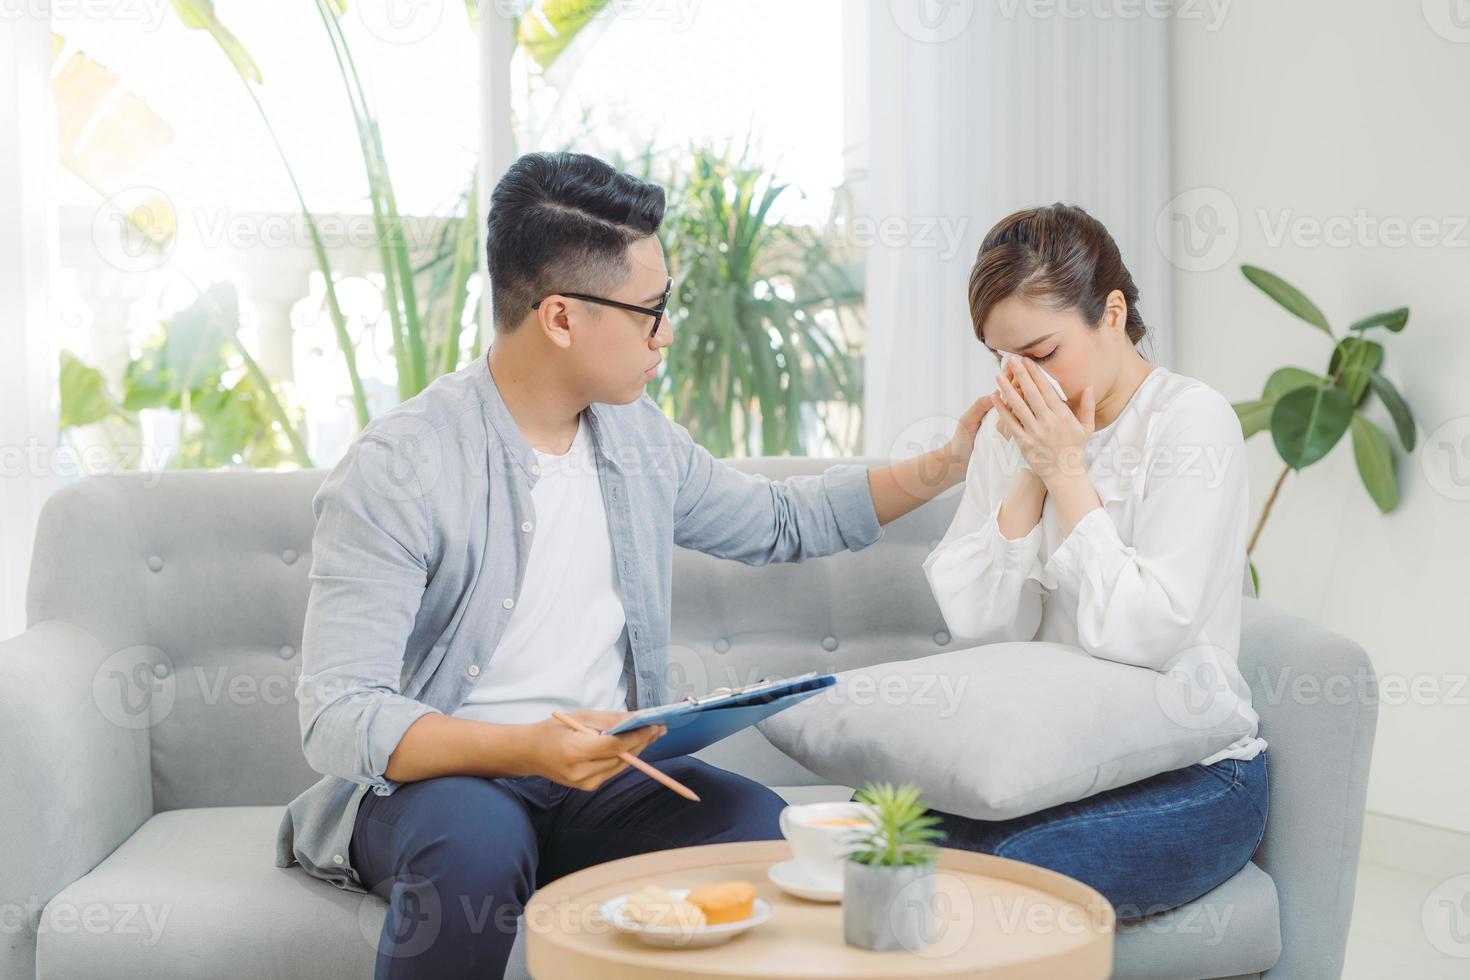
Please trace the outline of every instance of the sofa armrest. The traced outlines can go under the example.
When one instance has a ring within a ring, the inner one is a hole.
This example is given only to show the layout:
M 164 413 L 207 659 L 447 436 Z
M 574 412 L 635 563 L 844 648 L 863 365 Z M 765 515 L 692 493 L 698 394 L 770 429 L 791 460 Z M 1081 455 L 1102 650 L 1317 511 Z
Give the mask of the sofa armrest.
M 36 930 L 42 909 L 60 890 L 91 870 L 134 832 L 153 811 L 147 715 L 129 725 L 126 698 L 128 688 L 107 675 L 119 663 L 94 635 L 68 623 L 42 622 L 21 635 L 0 643 L 0 826 L 0 971 L 0 977 L 35 976 Z
M 1377 683 L 1371 662 L 1361 646 L 1318 625 L 1253 598 L 1245 598 L 1240 664 L 1261 721 L 1261 735 L 1268 741 L 1269 815 L 1265 836 L 1254 859 L 1273 879 L 1280 899 L 1283 953 L 1268 977 L 1337 977 L 1341 971 L 1354 898 L 1370 761 L 1377 720 Z

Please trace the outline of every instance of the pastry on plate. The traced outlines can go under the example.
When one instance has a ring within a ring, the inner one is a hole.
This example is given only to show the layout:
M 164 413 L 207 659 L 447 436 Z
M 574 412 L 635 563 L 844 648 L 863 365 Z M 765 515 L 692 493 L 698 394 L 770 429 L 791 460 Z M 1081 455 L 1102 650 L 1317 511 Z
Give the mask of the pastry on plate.
M 701 909 L 708 924 L 713 925 L 740 921 L 751 916 L 756 892 L 754 884 L 741 880 L 733 880 L 700 886 L 690 891 L 685 900 Z
M 623 907 L 629 919 L 641 925 L 650 926 L 684 928 L 698 928 L 706 925 L 706 914 L 697 906 L 677 898 L 666 890 L 656 885 L 647 885 L 628 895 Z

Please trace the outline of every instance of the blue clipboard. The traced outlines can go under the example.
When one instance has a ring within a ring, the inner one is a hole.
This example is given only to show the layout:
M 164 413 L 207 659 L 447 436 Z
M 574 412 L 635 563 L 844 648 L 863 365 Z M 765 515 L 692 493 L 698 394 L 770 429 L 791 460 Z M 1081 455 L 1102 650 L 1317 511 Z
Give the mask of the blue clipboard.
M 616 725 L 605 730 L 604 734 L 616 734 L 655 724 L 668 725 L 668 732 L 638 754 L 642 760 L 656 761 L 689 754 L 721 740 L 835 684 L 835 675 L 813 672 L 784 679 L 763 681 L 737 689 L 721 688 L 701 697 L 691 697 L 679 702 L 642 709 Z

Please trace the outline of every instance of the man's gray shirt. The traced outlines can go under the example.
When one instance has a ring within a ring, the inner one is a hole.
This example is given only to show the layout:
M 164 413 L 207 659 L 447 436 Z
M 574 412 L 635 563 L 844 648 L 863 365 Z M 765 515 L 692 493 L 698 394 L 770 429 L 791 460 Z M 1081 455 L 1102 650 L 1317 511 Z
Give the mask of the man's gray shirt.
M 484 671 L 494 681 L 494 654 L 518 597 L 537 525 L 530 492 L 540 475 L 533 450 L 510 416 L 483 355 L 370 423 L 327 476 L 313 501 L 316 524 L 297 695 L 305 759 L 323 778 L 289 804 L 278 834 L 276 865 L 298 862 L 310 873 L 350 891 L 366 891 L 349 861 L 349 843 L 362 793 L 391 794 L 400 784 L 383 777 L 390 756 L 407 728 L 424 713 L 453 714 Z M 592 404 L 584 414 L 590 428 L 628 629 L 625 663 L 629 709 L 664 703 L 670 626 L 671 570 L 674 545 L 756 565 L 863 549 L 882 536 L 863 465 L 835 465 L 821 474 L 774 481 L 738 471 L 716 460 L 645 396 L 630 405 Z

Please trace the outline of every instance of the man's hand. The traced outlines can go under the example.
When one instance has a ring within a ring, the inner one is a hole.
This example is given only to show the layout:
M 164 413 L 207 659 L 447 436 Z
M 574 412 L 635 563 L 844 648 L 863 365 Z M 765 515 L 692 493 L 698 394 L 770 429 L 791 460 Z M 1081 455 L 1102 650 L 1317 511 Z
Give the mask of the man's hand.
M 887 524 L 964 481 L 982 419 L 991 406 L 990 397 L 983 396 L 973 403 L 962 416 L 950 441 L 925 453 L 882 468 L 869 470 L 869 488 L 879 525 Z
M 617 757 L 621 751 L 636 756 L 668 730 L 666 725 L 647 726 L 617 735 L 587 734 L 572 730 L 553 717 L 544 721 L 525 726 L 527 752 L 525 757 L 529 773 L 575 789 L 591 791 L 626 767 L 627 763 Z M 592 729 L 603 731 L 628 717 L 632 713 L 581 709 L 565 713 Z
M 955 467 L 962 473 L 967 470 L 974 448 L 977 436 L 985 415 L 994 404 L 989 396 L 981 396 L 963 414 L 957 424 L 955 432 L 947 447 L 949 455 Z

